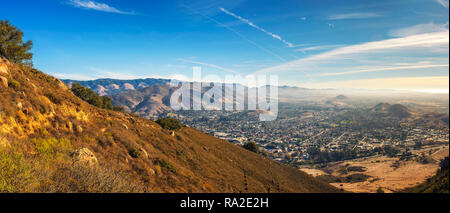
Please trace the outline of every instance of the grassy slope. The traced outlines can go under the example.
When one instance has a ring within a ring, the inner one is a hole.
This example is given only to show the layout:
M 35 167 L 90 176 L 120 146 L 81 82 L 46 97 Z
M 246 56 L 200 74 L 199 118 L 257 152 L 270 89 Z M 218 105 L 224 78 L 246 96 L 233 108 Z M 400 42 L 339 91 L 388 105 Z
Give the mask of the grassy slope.
M 404 190 L 404 192 L 413 193 L 449 193 L 449 159 L 447 156 L 441 163 L 441 168 L 437 171 L 435 175 L 429 178 L 423 183 L 419 185 L 409 189 Z
M 3 75 L 12 83 L 9 88 L 0 87 L 0 153 L 3 157 L 0 161 L 0 191 L 24 191 L 35 192 L 50 191 L 99 192 L 122 191 L 171 192 L 246 192 L 244 182 L 248 182 L 248 192 L 266 192 L 269 186 L 272 192 L 305 192 L 339 192 L 337 189 L 297 170 L 262 157 L 239 147 L 196 130 L 187 128 L 177 131 L 173 137 L 169 131 L 162 129 L 152 121 L 128 114 L 102 110 L 88 104 L 76 97 L 55 78 L 26 67 L 10 64 L 9 74 Z M 100 171 L 95 173 L 75 168 L 71 163 L 70 153 L 80 147 L 86 147 L 93 151 L 100 164 Z M 140 155 L 133 157 L 129 154 L 137 150 Z M 21 180 L 21 184 L 14 180 Z

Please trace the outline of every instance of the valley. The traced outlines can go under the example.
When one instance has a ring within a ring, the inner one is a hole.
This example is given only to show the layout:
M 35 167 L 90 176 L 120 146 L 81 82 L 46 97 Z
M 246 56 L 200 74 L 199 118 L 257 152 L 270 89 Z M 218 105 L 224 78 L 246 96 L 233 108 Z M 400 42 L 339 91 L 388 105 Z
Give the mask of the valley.
M 445 97 L 427 97 L 419 93 L 402 96 L 401 92 L 385 94 L 372 93 L 366 96 L 349 92 L 342 95 L 333 90 L 325 91 L 291 87 L 280 87 L 280 97 L 285 97 L 279 104 L 279 112 L 277 120 L 269 122 L 260 122 L 256 111 L 171 111 L 167 100 L 171 93 L 167 85 L 155 85 L 148 88 L 116 94 L 112 96 L 113 102 L 133 111 L 130 104 L 146 110 L 137 110 L 133 112 L 149 118 L 170 117 L 178 119 L 184 124 L 240 146 L 253 141 L 258 145 L 261 154 L 277 161 L 300 169 L 345 191 L 358 192 L 377 192 L 380 188 L 385 192 L 397 192 L 423 182 L 435 173 L 441 160 L 448 155 L 448 103 Z M 363 167 L 365 171 L 340 173 L 343 168 L 352 166 Z M 145 100 L 132 103 L 132 100 Z M 382 102 L 389 99 L 390 103 Z

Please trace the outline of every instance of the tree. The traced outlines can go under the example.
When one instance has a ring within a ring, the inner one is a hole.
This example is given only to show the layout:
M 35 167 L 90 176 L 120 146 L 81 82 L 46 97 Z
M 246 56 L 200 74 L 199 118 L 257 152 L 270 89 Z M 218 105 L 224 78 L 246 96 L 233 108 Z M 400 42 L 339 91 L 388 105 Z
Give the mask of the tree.
M 83 100 L 89 103 L 90 104 L 100 108 L 103 108 L 103 99 L 90 89 L 82 86 L 82 85 L 77 83 L 73 83 L 71 89 L 74 94 Z
M 32 65 L 32 58 L 33 54 L 29 52 L 33 45 L 31 41 L 23 42 L 23 32 L 17 28 L 11 25 L 8 21 L 4 20 L 0 20 L 0 55 L 6 58 L 10 61 L 14 63 L 21 63 L 29 65 Z
M 111 101 L 111 98 L 107 96 L 103 96 L 102 99 L 103 104 L 103 108 L 110 110 L 113 110 L 114 108 L 114 107 Z
M 246 145 L 245 143 L 243 147 L 248 150 L 256 153 L 259 153 L 259 148 L 257 144 L 255 142 L 251 141 L 249 142 L 246 143 Z

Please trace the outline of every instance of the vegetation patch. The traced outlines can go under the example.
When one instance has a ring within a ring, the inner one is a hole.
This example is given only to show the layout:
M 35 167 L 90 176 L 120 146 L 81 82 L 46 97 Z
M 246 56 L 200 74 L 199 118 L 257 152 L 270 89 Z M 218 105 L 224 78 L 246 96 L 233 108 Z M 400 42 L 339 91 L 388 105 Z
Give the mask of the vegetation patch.
M 177 119 L 173 118 L 161 118 L 156 121 L 163 129 L 172 130 L 178 130 L 182 128 L 182 125 Z
M 73 83 L 72 86 L 71 90 L 74 95 L 94 106 L 105 109 L 110 110 L 120 111 L 124 111 L 122 107 L 117 106 L 113 106 L 111 102 L 111 98 L 107 96 L 102 97 L 96 94 L 95 92 L 88 88 L 84 87 L 80 84 L 76 83 Z
M 366 167 L 360 166 L 351 166 L 347 168 L 347 171 L 350 172 L 364 172 L 368 169 Z
M 46 138 L 34 138 L 30 140 L 37 153 L 44 156 L 52 158 L 58 157 L 60 155 L 67 154 L 72 149 L 72 145 L 70 140 L 63 138 L 59 139 L 53 138 L 44 139 Z
M 178 174 L 178 170 L 170 161 L 163 159 L 156 159 L 155 162 L 155 164 L 159 165 L 162 168 L 164 168 L 171 172 L 175 174 Z
M 32 165 L 27 162 L 24 158 L 22 154 L 13 152 L 9 153 L 5 151 L 0 149 L 0 192 L 16 192 L 25 190 L 26 185 L 32 180 Z
M 140 151 L 136 148 L 132 148 L 128 150 L 129 153 L 131 157 L 135 158 L 139 158 L 141 155 L 142 154 L 141 151 Z
M 257 144 L 255 142 L 251 141 L 243 145 L 244 148 L 250 151 L 257 153 L 259 153 L 259 148 Z
M 19 90 L 21 87 L 21 85 L 19 81 L 12 79 L 11 78 L 8 82 L 8 86 L 11 88 L 16 89 L 14 90 Z

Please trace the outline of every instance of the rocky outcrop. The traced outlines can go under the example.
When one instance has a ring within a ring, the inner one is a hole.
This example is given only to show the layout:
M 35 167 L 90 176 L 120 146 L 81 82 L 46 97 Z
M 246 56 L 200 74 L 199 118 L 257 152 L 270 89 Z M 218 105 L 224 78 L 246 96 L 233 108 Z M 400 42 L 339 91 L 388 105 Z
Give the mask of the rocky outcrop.
M 7 88 L 8 86 L 8 82 L 7 78 L 6 78 L 2 76 L 0 76 L 0 85 L 3 87 Z
M 9 74 L 8 67 L 7 65 L 10 63 L 5 59 L 0 57 L 0 74 L 5 74 L 5 75 Z
M 98 161 L 94 153 L 87 148 L 81 148 L 77 150 L 72 154 L 72 160 L 74 165 L 77 166 L 86 166 L 90 168 L 96 168 L 98 165 Z
M 149 158 L 149 156 L 146 150 L 142 148 L 139 148 L 139 150 L 142 154 L 144 158 Z
M 0 86 L 3 87 L 7 88 L 8 86 L 8 79 L 5 77 L 3 76 L 8 76 L 9 74 L 8 66 L 6 66 L 10 63 L 7 60 L 2 57 L 0 57 Z

